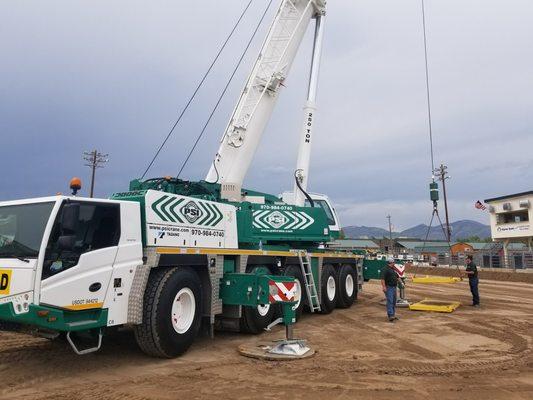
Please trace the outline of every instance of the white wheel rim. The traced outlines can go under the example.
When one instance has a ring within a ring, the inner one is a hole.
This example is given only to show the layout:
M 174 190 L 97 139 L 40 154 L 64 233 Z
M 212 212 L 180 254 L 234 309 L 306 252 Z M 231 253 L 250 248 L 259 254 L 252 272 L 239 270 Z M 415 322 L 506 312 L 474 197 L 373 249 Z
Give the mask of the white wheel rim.
M 257 306 L 257 310 L 259 314 L 259 315 L 263 317 L 267 315 L 270 309 L 270 304 L 267 304 L 263 305 L 259 305 Z
M 335 280 L 333 276 L 329 276 L 327 282 L 327 295 L 329 300 L 332 301 L 334 300 L 335 296 L 336 289 L 336 285 Z
M 195 315 L 196 307 L 194 294 L 190 288 L 182 288 L 176 295 L 172 304 L 171 317 L 172 325 L 174 329 L 178 334 L 182 334 L 188 331 L 192 325 Z
M 296 290 L 294 294 L 294 301 L 296 301 L 296 304 L 291 308 L 294 310 L 296 310 L 300 305 L 302 297 L 302 291 L 300 283 L 301 282 L 297 279 L 295 279 L 296 286 Z
M 348 274 L 346 277 L 345 284 L 345 288 L 347 296 L 350 297 L 353 295 L 354 289 L 354 283 L 353 278 L 351 274 Z

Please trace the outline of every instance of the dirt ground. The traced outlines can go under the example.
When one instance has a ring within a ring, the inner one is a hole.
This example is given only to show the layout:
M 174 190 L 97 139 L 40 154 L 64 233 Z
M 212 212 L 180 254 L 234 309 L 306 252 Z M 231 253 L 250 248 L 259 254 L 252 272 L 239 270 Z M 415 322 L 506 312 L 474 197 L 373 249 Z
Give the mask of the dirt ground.
M 346 310 L 336 310 L 330 315 L 307 315 L 296 326 L 297 335 L 306 338 L 319 351 L 313 358 L 282 363 L 256 360 L 242 357 L 235 350 L 242 343 L 283 337 L 282 328 L 257 336 L 220 332 L 215 340 L 200 338 L 186 355 L 172 361 L 147 358 L 136 347 L 131 334 L 123 333 L 106 341 L 101 352 L 81 357 L 74 355 L 64 344 L 12 333 L 0 332 L 0 399 L 133 399 L 327 399 L 484 399 L 533 399 L 533 285 L 513 282 L 481 281 L 480 288 L 482 309 L 467 307 L 470 299 L 467 282 L 450 285 L 409 285 L 408 294 L 411 299 L 459 300 L 465 305 L 451 314 L 415 312 L 404 309 L 399 310 L 400 321 L 393 324 L 386 322 L 384 307 L 379 304 L 382 294 L 376 282 L 368 282 L 356 305 Z

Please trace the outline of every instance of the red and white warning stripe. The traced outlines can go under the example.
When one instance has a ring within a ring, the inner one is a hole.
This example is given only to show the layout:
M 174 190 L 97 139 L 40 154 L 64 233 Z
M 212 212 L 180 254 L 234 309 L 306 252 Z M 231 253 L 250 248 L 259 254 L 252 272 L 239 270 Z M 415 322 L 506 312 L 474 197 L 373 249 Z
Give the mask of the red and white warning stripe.
M 289 302 L 294 301 L 297 288 L 295 281 L 291 282 L 276 282 L 271 280 L 269 283 L 269 303 L 282 302 Z

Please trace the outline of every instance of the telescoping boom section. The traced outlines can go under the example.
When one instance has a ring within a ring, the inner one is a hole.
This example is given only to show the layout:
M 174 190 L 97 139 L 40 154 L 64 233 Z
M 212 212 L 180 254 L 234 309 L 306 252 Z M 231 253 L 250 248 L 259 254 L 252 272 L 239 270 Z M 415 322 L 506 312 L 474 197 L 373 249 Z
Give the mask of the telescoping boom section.
M 310 22 L 314 18 L 322 16 L 325 12 L 325 0 L 283 0 L 270 29 L 262 48 L 221 139 L 220 146 L 205 181 L 220 183 L 224 185 L 234 186 L 239 190 L 262 137 L 266 124 L 270 118 L 278 97 Z

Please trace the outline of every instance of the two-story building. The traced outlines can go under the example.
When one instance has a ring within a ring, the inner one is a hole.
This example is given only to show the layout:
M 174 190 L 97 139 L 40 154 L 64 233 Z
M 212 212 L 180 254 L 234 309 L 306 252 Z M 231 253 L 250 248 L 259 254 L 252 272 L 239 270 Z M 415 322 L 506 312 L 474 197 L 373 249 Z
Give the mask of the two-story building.
M 504 263 L 508 267 L 509 251 L 509 244 L 512 242 L 521 242 L 525 243 L 531 253 L 533 246 L 533 191 L 519 193 L 487 199 L 484 201 L 489 207 L 491 232 L 492 240 L 503 243 Z

